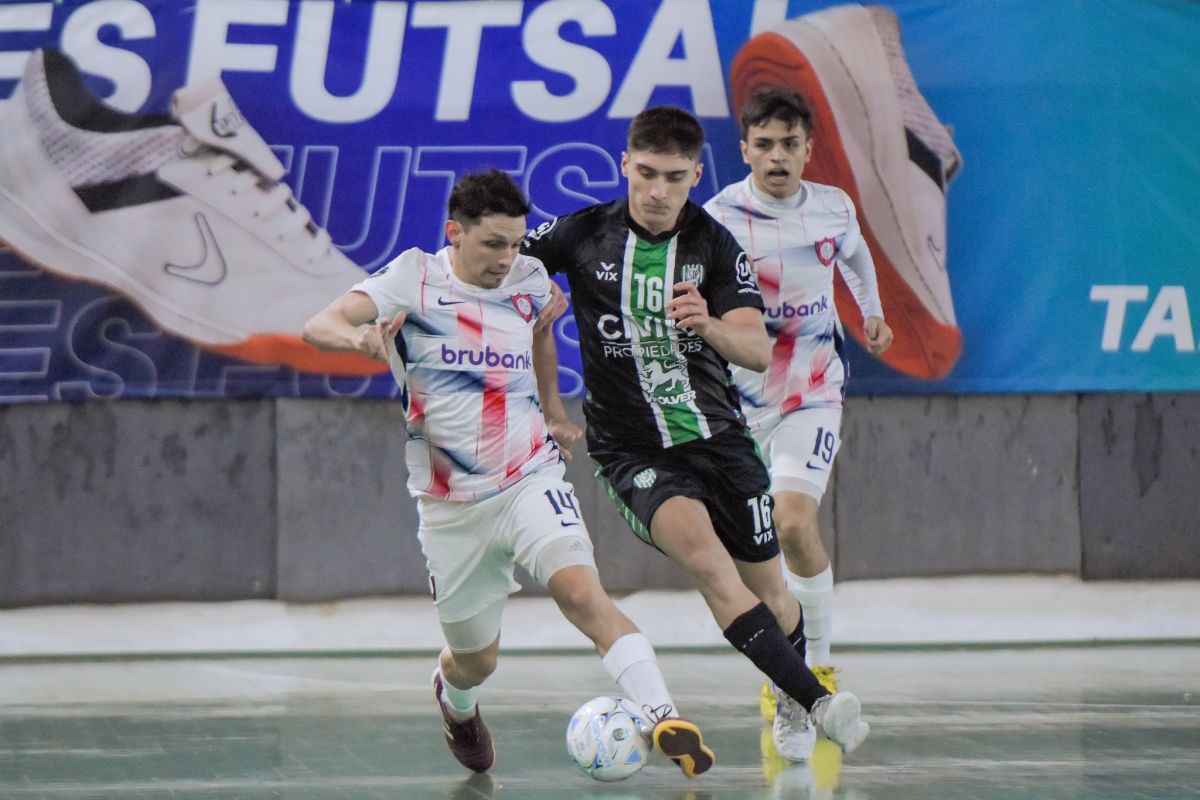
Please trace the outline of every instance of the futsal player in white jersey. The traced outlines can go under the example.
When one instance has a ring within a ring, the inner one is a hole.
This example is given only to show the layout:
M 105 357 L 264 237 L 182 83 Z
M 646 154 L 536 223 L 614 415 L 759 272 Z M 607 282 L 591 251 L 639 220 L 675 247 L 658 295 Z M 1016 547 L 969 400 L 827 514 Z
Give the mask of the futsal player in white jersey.
M 642 706 L 654 728 L 647 732 L 657 750 L 676 762 L 690 778 L 707 770 L 715 760 L 696 725 L 678 717 L 649 642 L 611 600 L 599 582 L 592 546 L 570 483 L 564 479 L 563 456 L 583 433 L 567 417 L 558 393 L 556 351 L 550 325 L 534 326 L 551 297 L 551 282 L 540 260 L 518 254 L 530 205 L 512 179 L 498 170 L 467 175 L 452 189 L 445 231 L 449 244 L 434 255 L 410 248 L 313 317 L 304 328 L 305 340 L 323 349 L 356 351 L 389 363 L 403 391 L 409 440 L 406 449 L 409 491 L 418 498 L 421 546 L 427 561 L 437 614 L 447 641 L 432 679 L 450 750 L 463 766 L 482 773 L 495 763 L 495 747 L 475 702 L 479 687 L 497 666 L 502 611 L 508 594 L 520 589 L 512 576 L 516 563 L 546 588 L 566 618 L 593 641 L 607 670 L 624 694 Z
M 840 428 L 847 367 L 844 332 L 834 302 L 834 268 L 840 269 L 862 313 L 866 341 L 871 354 L 882 353 L 892 342 L 892 331 L 884 320 L 871 253 L 862 237 L 851 198 L 840 188 L 802 180 L 802 173 L 812 154 L 812 111 L 802 95 L 786 87 L 768 87 L 751 94 L 740 111 L 741 153 L 752 171 L 744 180 L 723 188 L 704 208 L 731 231 L 753 261 L 773 350 L 767 371 L 760 373 L 733 366 L 732 371 L 743 409 L 771 473 L 775 523 L 785 560 L 787 585 L 802 604 L 808 663 L 827 688 L 836 692 L 835 670 L 830 662 L 833 588 L 832 565 L 818 533 L 818 511 L 840 443 Z M 764 716 L 774 717 L 774 695 L 764 686 L 762 702 Z

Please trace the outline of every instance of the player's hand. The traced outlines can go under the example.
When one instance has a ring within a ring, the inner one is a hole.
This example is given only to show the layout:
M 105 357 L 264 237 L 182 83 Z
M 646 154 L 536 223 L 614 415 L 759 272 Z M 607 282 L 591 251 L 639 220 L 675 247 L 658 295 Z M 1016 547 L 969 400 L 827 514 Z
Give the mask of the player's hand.
M 565 295 L 556 282 L 551 281 L 550 297 L 539 313 L 534 325 L 533 332 L 537 334 L 549 326 L 567 310 L 568 302 Z
M 877 316 L 872 316 L 865 319 L 864 330 L 868 351 L 873 355 L 879 355 L 889 347 L 893 340 L 893 333 L 891 329 L 883 319 Z
M 690 329 L 699 335 L 703 336 L 711 321 L 706 300 L 700 293 L 695 284 L 689 281 L 676 283 L 673 287 L 674 291 L 682 294 L 677 294 L 666 303 L 668 319 L 673 321 L 676 329 Z
M 547 419 L 547 425 L 565 460 L 570 461 L 572 457 L 571 450 L 583 436 L 583 429 L 565 416 Z
M 394 339 L 404 322 L 406 315 L 401 311 L 392 320 L 381 319 L 371 324 L 360 327 L 355 343 L 356 349 L 371 358 L 386 363 L 389 359 L 389 346 L 394 347 Z

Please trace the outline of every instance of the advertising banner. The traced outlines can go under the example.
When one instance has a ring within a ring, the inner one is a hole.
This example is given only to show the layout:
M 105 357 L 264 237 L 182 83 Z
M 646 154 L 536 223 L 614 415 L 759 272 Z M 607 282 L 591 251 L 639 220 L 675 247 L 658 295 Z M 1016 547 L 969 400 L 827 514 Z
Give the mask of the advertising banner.
M 393 396 L 399 392 L 385 366 L 354 354 L 318 352 L 299 338 L 306 319 L 410 246 L 433 252 L 443 245 L 447 198 L 457 176 L 489 166 L 511 173 L 533 202 L 528 226 L 626 193 L 619 163 L 630 119 L 649 106 L 671 103 L 695 113 L 707 131 L 696 203 L 746 176 L 734 108 L 757 87 L 780 82 L 804 92 L 814 107 L 813 155 L 804 177 L 839 186 L 851 197 L 876 266 L 883 308 L 897 343 L 879 359 L 866 354 L 855 299 L 840 281 L 833 297 L 849 335 L 850 394 L 1200 390 L 1200 358 L 1192 309 L 1200 302 L 1200 142 L 1195 135 L 1200 5 L 1182 0 L 968 3 L 897 0 L 878 6 L 799 0 L 355 0 L 68 1 L 0 4 L 0 403 L 130 397 Z M 569 311 L 557 324 L 563 393 L 582 393 L 575 317 Z

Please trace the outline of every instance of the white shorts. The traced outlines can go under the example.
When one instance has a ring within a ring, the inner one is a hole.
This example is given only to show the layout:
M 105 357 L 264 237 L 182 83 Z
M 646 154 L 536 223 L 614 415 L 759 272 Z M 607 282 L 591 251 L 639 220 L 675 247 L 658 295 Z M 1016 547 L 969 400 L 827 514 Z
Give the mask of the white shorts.
M 791 413 L 769 428 L 757 431 L 755 435 L 771 476 L 772 491 L 799 491 L 820 501 L 827 487 L 835 456 L 840 447 L 840 428 L 842 408 L 801 408 Z
M 570 484 L 564 480 L 565 466 L 558 464 L 532 474 L 497 495 L 479 501 L 457 502 L 422 497 L 418 499 L 420 522 L 418 536 L 426 560 L 437 613 L 443 626 L 466 621 L 485 612 L 495 620 L 483 627 L 496 629 L 489 639 L 486 631 L 475 631 L 472 638 L 488 638 L 483 642 L 449 642 L 454 650 L 468 650 L 489 645 L 499 633 L 499 612 L 507 595 L 520 589 L 512 574 L 516 563 L 544 586 L 554 573 L 566 566 L 581 565 L 595 567 L 594 551 Z

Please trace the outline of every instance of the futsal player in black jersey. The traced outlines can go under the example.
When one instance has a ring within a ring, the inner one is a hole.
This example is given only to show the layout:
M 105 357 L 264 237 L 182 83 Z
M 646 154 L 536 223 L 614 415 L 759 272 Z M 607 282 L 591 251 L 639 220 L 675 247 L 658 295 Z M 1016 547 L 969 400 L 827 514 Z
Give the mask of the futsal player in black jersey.
M 768 475 L 748 432 L 727 369 L 729 363 L 762 372 L 772 354 L 751 263 L 732 235 L 688 197 L 702 174 L 703 128 L 683 109 L 664 106 L 647 109 L 632 120 L 620 166 L 629 183 L 626 197 L 551 220 L 530 233 L 522 248 L 569 281 L 583 357 L 588 448 L 605 488 L 637 536 L 678 562 L 699 590 L 727 639 L 775 683 L 780 703 L 775 741 L 782 755 L 796 761 L 808 758 L 819 727 L 848 753 L 868 735 L 857 697 L 845 691 L 831 696 L 805 664 L 801 608 L 784 583 L 772 517 Z

